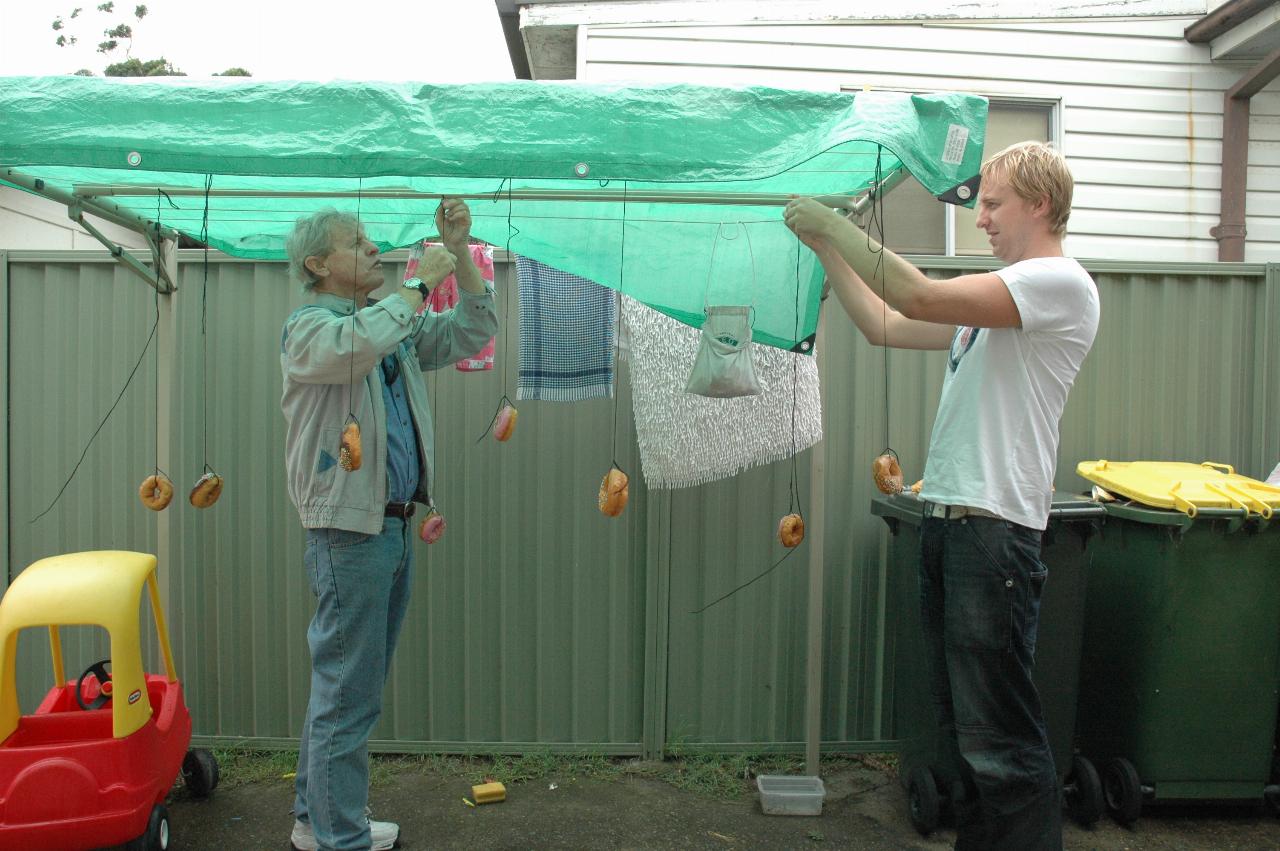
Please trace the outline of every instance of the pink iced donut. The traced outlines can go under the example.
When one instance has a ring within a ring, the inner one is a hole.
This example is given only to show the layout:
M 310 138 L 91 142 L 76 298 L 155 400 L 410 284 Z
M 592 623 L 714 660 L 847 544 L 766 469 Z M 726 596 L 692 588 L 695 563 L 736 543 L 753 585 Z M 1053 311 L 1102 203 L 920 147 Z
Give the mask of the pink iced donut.
M 445 530 L 446 526 L 444 518 L 438 511 L 431 509 L 421 523 L 419 529 L 419 537 L 428 544 L 432 544 L 439 540 Z
M 515 427 L 518 415 L 517 409 L 509 405 L 504 405 L 498 415 L 495 423 L 494 432 L 495 438 L 500 442 L 506 442 L 511 436 Z

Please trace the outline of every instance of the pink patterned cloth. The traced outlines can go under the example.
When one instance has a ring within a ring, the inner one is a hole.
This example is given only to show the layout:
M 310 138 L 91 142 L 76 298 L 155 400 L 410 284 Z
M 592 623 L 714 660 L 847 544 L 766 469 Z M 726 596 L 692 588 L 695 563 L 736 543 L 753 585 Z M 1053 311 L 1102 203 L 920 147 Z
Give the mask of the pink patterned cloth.
M 435 313 L 441 313 L 454 307 L 458 301 L 457 283 L 455 276 L 451 274 L 433 289 L 420 311 L 429 307 Z M 494 363 L 495 341 L 492 337 L 481 350 L 473 357 L 462 359 L 456 363 L 456 368 L 463 372 L 492 370 Z M 491 286 L 494 281 L 493 246 L 479 244 L 470 245 L 472 260 L 486 284 Z M 416 271 L 418 260 L 412 257 L 407 264 L 405 278 L 411 277 Z M 423 243 L 424 247 L 431 247 L 440 244 L 434 243 Z

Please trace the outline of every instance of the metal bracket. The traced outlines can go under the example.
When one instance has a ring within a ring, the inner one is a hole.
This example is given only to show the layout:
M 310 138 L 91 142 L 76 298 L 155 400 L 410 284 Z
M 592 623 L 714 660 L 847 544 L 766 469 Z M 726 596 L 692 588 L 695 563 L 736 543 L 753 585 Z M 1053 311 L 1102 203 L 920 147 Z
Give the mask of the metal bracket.
M 171 294 L 177 289 L 162 261 L 159 245 L 154 237 L 145 230 L 141 232 L 149 247 L 153 265 L 150 269 L 122 247 L 108 238 L 85 218 L 84 211 L 79 202 L 68 205 L 68 217 L 107 248 L 114 258 L 144 280 L 161 294 Z

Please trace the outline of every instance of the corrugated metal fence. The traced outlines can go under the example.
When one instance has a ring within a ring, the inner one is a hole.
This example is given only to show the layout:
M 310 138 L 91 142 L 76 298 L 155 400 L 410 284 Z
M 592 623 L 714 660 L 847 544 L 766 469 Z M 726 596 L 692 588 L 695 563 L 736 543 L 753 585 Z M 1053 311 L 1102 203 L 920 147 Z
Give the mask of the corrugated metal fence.
M 511 443 L 477 442 L 503 392 L 515 397 L 516 292 L 503 290 L 510 267 L 500 261 L 498 371 L 480 374 L 441 370 L 428 377 L 437 421 L 440 494 L 450 529 L 439 545 L 419 548 L 414 595 L 374 745 L 402 751 L 559 750 L 655 754 L 672 747 L 730 749 L 803 748 L 807 561 L 792 558 L 763 580 L 698 616 L 691 610 L 766 569 L 780 553 L 772 535 L 788 504 L 789 462 L 757 469 L 729 481 L 673 492 L 646 492 L 635 474 L 629 510 L 613 521 L 594 510 L 597 484 L 614 456 L 614 402 L 522 403 L 518 433 Z M 157 551 L 177 660 L 198 737 L 289 744 L 299 729 L 309 688 L 305 629 L 313 608 L 301 563 L 302 529 L 284 491 L 278 350 L 280 323 L 301 297 L 279 264 L 211 258 L 206 279 L 201 252 L 181 253 L 179 294 L 161 298 L 104 254 L 0 252 L 0 311 L 8 408 L 1 493 L 7 580 L 39 557 L 86 548 Z M 1064 414 L 1057 488 L 1082 490 L 1075 462 L 1095 458 L 1223 461 L 1261 477 L 1280 459 L 1280 265 L 1180 266 L 1091 262 L 1103 300 L 1102 328 Z M 884 665 L 883 524 L 870 516 L 870 460 L 889 443 L 900 453 L 909 480 L 919 477 L 942 377 L 940 354 L 875 350 L 835 310 L 825 341 L 826 514 L 822 747 L 865 750 L 893 737 L 879 710 L 886 703 Z M 180 499 L 158 516 L 142 508 L 134 493 L 159 458 L 183 495 L 208 462 L 228 479 L 217 507 L 197 512 Z M 47 638 L 25 633 L 19 647 L 22 708 L 29 711 L 49 684 Z M 628 471 L 640 472 L 624 363 L 617 412 L 617 460 Z M 64 639 L 71 674 L 108 654 L 102 634 L 79 626 Z M 915 258 L 940 277 L 983 267 L 977 261 Z M 807 498 L 810 454 L 799 456 L 800 493 Z M 114 411 L 85 453 L 86 443 L 114 403 Z

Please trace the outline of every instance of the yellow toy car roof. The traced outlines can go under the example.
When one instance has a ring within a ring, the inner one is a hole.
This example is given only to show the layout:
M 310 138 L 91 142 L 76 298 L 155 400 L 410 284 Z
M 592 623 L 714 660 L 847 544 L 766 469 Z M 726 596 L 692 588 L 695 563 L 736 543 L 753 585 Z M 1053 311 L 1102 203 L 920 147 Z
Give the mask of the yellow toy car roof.
M 142 664 L 139 608 L 144 585 L 148 590 L 170 682 L 177 680 L 155 575 L 157 561 L 154 555 L 124 551 L 91 551 L 54 556 L 33 563 L 16 577 L 0 601 L 0 640 L 4 649 L 0 661 L 0 742 L 15 730 L 19 716 L 16 682 L 16 652 L 18 631 L 32 627 L 49 627 L 56 684 L 65 682 L 58 626 L 84 624 L 105 627 L 111 641 L 112 679 L 118 699 L 113 701 L 113 735 L 119 739 L 142 727 L 152 714 L 150 702 L 146 697 L 145 674 Z

